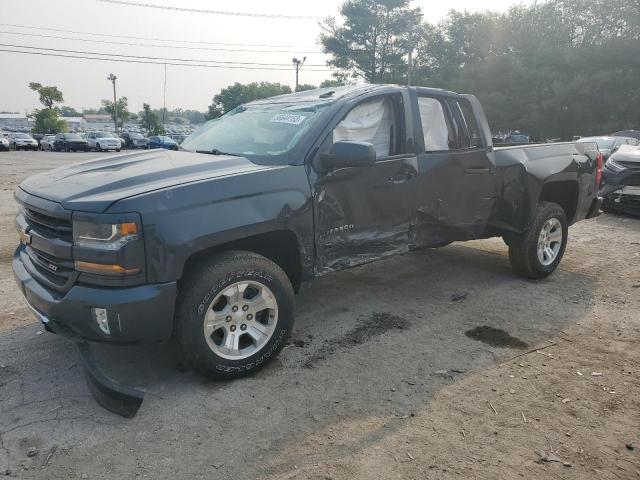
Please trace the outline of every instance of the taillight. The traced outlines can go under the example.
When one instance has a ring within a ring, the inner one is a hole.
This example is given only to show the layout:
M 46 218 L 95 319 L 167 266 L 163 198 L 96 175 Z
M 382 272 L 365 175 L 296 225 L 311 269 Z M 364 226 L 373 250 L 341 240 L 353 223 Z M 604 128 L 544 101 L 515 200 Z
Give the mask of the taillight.
M 604 162 L 604 158 L 602 154 L 600 153 L 599 153 L 596 158 L 596 172 L 595 176 L 596 186 L 600 186 L 602 179 L 602 175 Z

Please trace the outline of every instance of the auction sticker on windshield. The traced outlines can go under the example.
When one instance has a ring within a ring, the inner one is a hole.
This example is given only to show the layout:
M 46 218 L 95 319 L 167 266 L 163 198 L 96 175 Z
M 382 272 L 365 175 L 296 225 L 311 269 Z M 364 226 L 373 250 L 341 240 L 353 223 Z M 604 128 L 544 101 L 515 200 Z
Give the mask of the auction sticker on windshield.
M 300 125 L 306 118 L 305 116 L 292 114 L 276 114 L 271 118 L 270 122 L 279 123 L 283 123 L 295 125 Z

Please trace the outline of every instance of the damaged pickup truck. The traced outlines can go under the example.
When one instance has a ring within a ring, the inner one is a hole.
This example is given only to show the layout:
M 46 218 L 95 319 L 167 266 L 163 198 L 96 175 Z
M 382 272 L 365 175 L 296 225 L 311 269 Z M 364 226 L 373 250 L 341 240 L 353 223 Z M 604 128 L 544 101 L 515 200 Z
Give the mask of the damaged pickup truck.
M 603 182 L 600 193 L 603 198 L 602 210 L 611 213 L 624 213 L 640 217 L 640 147 L 624 145 L 611 156 L 604 166 L 603 177 Z
M 504 237 L 514 270 L 527 278 L 541 279 L 556 270 L 566 249 L 570 224 L 599 214 L 598 185 L 602 164 L 595 145 L 569 143 L 495 148 L 482 107 L 474 96 L 427 88 L 367 85 L 313 90 L 251 102 L 205 124 L 182 144 L 181 151 L 146 151 L 105 157 L 57 169 L 25 180 L 14 193 L 20 209 L 16 220 L 21 239 L 13 260 L 14 275 L 30 307 L 48 330 L 84 340 L 123 343 L 160 341 L 176 335 L 186 358 L 195 369 L 213 378 L 233 378 L 255 371 L 274 358 L 286 343 L 294 322 L 294 294 L 302 282 L 324 274 L 424 247 L 439 247 L 455 241 L 494 237 Z

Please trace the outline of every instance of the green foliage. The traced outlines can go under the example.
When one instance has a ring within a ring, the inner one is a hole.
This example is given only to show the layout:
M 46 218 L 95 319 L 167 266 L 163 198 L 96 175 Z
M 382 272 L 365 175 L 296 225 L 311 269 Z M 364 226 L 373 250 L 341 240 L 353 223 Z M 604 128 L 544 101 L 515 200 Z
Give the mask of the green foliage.
M 65 117 L 79 117 L 83 115 L 72 107 L 66 106 L 62 106 L 60 107 L 55 107 L 54 109 L 58 114 L 59 115 Z
M 216 118 L 238 106 L 252 101 L 277 95 L 291 93 L 291 87 L 279 83 L 263 82 L 254 82 L 247 84 L 241 84 L 237 82 L 236 83 L 221 90 L 220 93 L 213 97 L 213 101 L 208 110 L 207 118 L 210 119 Z
M 407 71 L 405 58 L 414 44 L 422 19 L 422 14 L 420 8 L 411 8 L 409 0 L 347 0 L 341 7 L 342 24 L 332 17 L 326 18 L 321 25 L 322 30 L 320 41 L 324 52 L 332 56 L 328 64 L 336 69 L 339 79 L 363 79 L 372 83 L 392 83 L 401 82 Z
M 477 94 L 482 103 L 494 131 L 519 129 L 539 139 L 556 138 L 570 139 L 574 135 L 606 134 L 616 130 L 640 127 L 640 91 L 637 87 L 640 70 L 640 5 L 637 1 L 615 0 L 546 0 L 513 7 L 505 13 L 488 12 L 476 13 L 451 11 L 446 19 L 437 25 L 412 22 L 420 14 L 405 1 L 377 2 L 366 0 L 347 0 L 341 8 L 342 22 L 327 18 L 321 40 L 324 50 L 333 56 L 329 64 L 336 68 L 336 79 L 363 78 L 371 82 L 406 82 L 408 44 L 416 47 L 412 75 L 414 84 Z M 406 31 L 412 31 L 413 42 L 408 42 Z
M 152 110 L 149 104 L 145 103 L 143 105 L 143 111 L 139 112 L 140 123 L 141 127 L 147 131 L 149 135 L 159 135 L 165 133 L 161 123 L 158 115 L 156 111 Z
M 41 110 L 35 109 L 31 116 L 34 120 L 34 124 L 33 131 L 37 133 L 54 134 L 67 131 L 67 123 L 63 120 L 59 118 L 57 112 L 53 109 L 50 108 L 40 109 Z
M 330 80 L 325 80 L 320 84 L 319 88 L 339 87 L 342 86 L 346 85 L 346 83 L 340 80 L 335 79 L 328 79 Z
M 117 123 L 118 128 L 122 128 L 125 121 L 126 121 L 130 118 L 131 114 L 128 110 L 128 101 L 127 97 L 123 96 L 116 100 L 116 108 L 114 108 L 114 102 L 105 98 L 101 101 L 102 107 L 106 113 L 111 115 L 115 122 L 115 116 L 117 112 Z
M 39 94 L 39 101 L 48 109 L 52 109 L 56 103 L 60 103 L 64 101 L 63 94 L 57 87 L 53 86 L 43 86 L 42 84 L 35 82 L 29 83 L 29 88 Z
M 298 92 L 309 90 L 312 90 L 318 88 L 317 86 L 310 84 L 299 84 L 295 91 Z

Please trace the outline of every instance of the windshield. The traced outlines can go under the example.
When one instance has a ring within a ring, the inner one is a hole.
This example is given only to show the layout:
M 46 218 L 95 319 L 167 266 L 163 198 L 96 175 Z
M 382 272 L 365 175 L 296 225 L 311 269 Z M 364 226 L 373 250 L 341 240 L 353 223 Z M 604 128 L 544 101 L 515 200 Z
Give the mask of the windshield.
M 14 138 L 28 139 L 31 139 L 32 137 L 30 135 L 22 133 L 23 134 L 16 134 L 15 133 Z
M 240 106 L 217 119 L 208 122 L 186 139 L 182 144 L 182 148 L 186 150 L 208 152 L 215 151 L 237 155 L 242 155 L 264 157 L 272 157 L 286 154 L 296 146 L 302 136 L 313 124 L 323 109 L 324 105 L 288 105 L 266 104 L 268 105 Z
M 605 150 L 609 150 L 614 148 L 615 143 L 616 139 L 604 138 L 583 138 L 578 141 L 581 142 L 595 142 L 600 150 L 604 149 Z
M 83 138 L 76 134 L 65 134 L 65 139 L 71 139 L 73 140 L 77 139 L 81 139 Z

